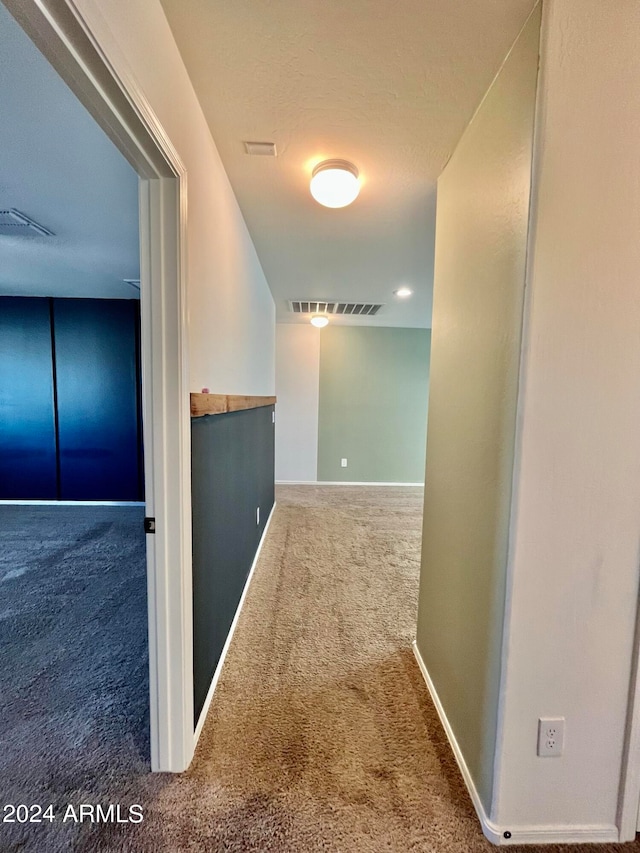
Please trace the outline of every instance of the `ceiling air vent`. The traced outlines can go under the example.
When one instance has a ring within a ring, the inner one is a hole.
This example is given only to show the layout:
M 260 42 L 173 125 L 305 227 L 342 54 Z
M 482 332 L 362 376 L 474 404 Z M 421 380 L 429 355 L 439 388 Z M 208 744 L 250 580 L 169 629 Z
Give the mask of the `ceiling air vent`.
M 53 236 L 53 233 L 24 214 L 14 208 L 6 210 L 0 210 L 0 235 L 9 236 Z
M 375 316 L 383 306 L 383 304 L 361 303 L 353 303 L 334 301 L 296 300 L 289 300 L 289 309 L 294 313 L 323 313 L 334 315 Z
M 276 146 L 275 143 L 269 142 L 256 142 L 246 141 L 243 143 L 247 154 L 255 156 L 270 156 L 274 157 L 277 156 Z

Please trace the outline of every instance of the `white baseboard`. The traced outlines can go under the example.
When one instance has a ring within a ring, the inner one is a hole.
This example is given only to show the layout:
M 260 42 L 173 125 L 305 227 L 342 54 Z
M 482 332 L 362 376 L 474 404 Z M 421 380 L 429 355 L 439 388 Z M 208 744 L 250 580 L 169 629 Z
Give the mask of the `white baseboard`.
M 481 824 L 485 837 L 494 844 L 499 844 L 504 841 L 498 828 L 493 826 L 489 820 L 457 740 L 419 650 L 415 641 L 412 644 L 415 657 L 441 722 L 453 751 L 460 770 Z
M 414 640 L 413 652 L 457 762 L 480 822 L 483 834 L 493 845 L 506 846 L 520 844 L 565 844 L 588 843 L 613 843 L 619 840 L 618 828 L 612 825 L 573 826 L 569 825 L 500 826 L 490 820 L 485 810 L 459 745 L 417 645 Z
M 264 542 L 277 504 L 274 502 L 258 546 L 233 619 L 206 697 L 194 734 L 194 749 L 197 744 L 203 728 L 209 708 L 211 704 L 227 653 L 231 643 L 239 618 L 259 557 Z
M 576 844 L 617 843 L 619 839 L 619 833 L 617 827 L 613 825 L 585 825 L 581 826 L 561 825 L 515 826 L 507 830 L 496 827 L 492 822 L 488 821 L 488 825 L 498 834 L 498 840 L 491 843 L 503 846 L 531 844 L 535 845 L 558 844 Z M 507 840 L 504 836 L 504 832 L 510 832 L 510 836 Z M 491 840 L 484 826 L 483 831 L 487 838 Z
M 390 482 L 353 481 L 290 481 L 276 480 L 276 485 L 302 485 L 325 486 L 389 486 L 424 487 L 424 483 Z
M 33 506 L 108 506 L 131 507 L 144 507 L 146 502 L 128 501 L 89 501 L 47 500 L 21 500 L 0 500 L 0 505 Z

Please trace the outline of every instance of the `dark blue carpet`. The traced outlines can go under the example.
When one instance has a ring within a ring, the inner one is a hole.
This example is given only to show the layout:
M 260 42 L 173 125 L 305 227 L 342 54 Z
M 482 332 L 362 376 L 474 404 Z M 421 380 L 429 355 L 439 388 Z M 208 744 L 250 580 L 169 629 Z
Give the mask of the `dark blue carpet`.
M 147 618 L 144 511 L 142 507 L 30 507 L 0 506 L 0 803 L 51 804 L 58 809 L 75 802 L 108 802 L 120 782 L 149 770 L 149 720 Z M 23 825 L 0 823 L 0 850 L 73 850 L 84 832 L 59 823 Z

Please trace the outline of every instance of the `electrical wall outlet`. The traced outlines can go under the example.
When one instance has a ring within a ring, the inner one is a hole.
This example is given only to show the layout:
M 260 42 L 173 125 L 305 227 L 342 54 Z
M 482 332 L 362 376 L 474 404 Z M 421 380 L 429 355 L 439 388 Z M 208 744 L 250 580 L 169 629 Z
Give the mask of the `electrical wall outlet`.
M 272 423 L 275 424 L 275 412 L 272 412 Z
M 561 717 L 556 718 L 544 717 L 538 719 L 538 737 L 537 754 L 541 757 L 559 757 L 563 754 L 565 718 Z
M 347 466 L 347 458 L 341 458 L 341 467 L 346 468 Z
M 260 507 L 257 507 L 256 512 L 256 524 L 259 525 L 260 523 Z

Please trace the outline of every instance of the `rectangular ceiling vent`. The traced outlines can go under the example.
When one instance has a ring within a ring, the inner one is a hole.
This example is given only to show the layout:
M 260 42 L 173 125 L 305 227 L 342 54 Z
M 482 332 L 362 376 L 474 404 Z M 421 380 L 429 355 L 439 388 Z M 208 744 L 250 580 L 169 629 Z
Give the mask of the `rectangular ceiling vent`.
M 361 303 L 353 303 L 334 301 L 296 300 L 289 300 L 289 309 L 294 313 L 306 313 L 319 314 L 324 313 L 333 315 L 374 316 L 383 308 L 383 304 Z
M 270 156 L 274 157 L 277 156 L 276 146 L 275 143 L 269 142 L 260 142 L 244 141 L 245 153 L 255 156 Z
M 53 233 L 24 214 L 14 208 L 6 210 L 0 210 L 0 235 L 9 236 L 53 236 Z

